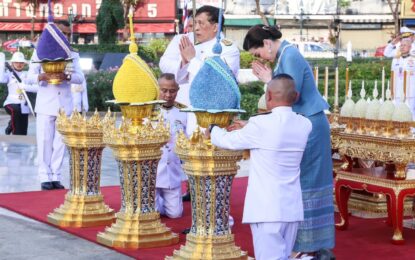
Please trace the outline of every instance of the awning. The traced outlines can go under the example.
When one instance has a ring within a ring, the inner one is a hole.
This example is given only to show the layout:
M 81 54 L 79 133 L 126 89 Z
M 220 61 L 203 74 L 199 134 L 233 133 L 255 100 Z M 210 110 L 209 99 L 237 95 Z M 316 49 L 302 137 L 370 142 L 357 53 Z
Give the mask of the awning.
M 366 15 L 360 14 L 362 15 L 340 15 L 339 18 L 340 19 L 342 23 L 393 23 L 394 21 L 393 16 L 391 15 Z M 304 18 L 311 20 L 333 20 L 335 16 L 334 14 L 328 14 L 326 15 L 305 15 Z M 295 15 L 274 15 L 275 19 L 280 20 L 290 20 L 294 19 L 294 17 L 299 20 L 299 15 L 293 16 Z
M 175 33 L 175 22 L 170 23 L 146 23 L 134 24 L 134 28 L 135 32 L 140 33 Z M 21 32 L 30 32 L 32 27 L 32 23 L 16 23 L 10 22 L 12 23 L 0 23 L 0 31 Z M 82 24 L 73 24 L 73 33 L 95 33 L 97 32 L 95 23 L 84 23 Z M 43 29 L 46 23 L 34 23 L 34 30 L 37 32 L 43 31 Z

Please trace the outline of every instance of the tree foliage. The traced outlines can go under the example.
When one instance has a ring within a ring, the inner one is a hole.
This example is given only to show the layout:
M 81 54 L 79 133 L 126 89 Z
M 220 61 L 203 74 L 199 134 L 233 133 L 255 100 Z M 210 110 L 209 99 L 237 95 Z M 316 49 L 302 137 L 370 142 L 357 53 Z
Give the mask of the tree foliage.
M 124 28 L 124 13 L 123 6 L 119 0 L 103 0 L 97 17 L 96 22 L 98 34 L 99 43 L 115 43 L 117 39 L 117 30 Z

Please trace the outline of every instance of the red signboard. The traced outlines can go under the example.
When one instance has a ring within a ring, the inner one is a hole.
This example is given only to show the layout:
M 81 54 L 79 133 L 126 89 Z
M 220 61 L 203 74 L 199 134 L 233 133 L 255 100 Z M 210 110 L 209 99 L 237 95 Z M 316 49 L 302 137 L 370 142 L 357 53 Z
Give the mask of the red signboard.
M 41 0 L 39 5 L 34 12 L 32 6 L 27 1 L 15 0 L 3 0 L 0 4 L 0 31 L 31 31 L 31 26 L 30 21 L 35 15 L 35 30 L 38 31 L 42 30 L 48 14 L 48 8 L 47 3 Z M 168 32 L 174 32 L 174 22 L 176 9 L 175 4 L 175 0 L 144 0 L 138 6 L 134 14 L 134 21 L 141 24 L 137 26 L 138 32 Z M 96 32 L 95 23 L 99 8 L 101 4 L 101 0 L 57 0 L 52 2 L 52 8 L 55 20 L 67 20 L 72 13 L 75 19 L 74 28 L 74 32 L 87 33 L 91 33 Z M 78 23 L 75 21 L 82 21 L 82 23 Z

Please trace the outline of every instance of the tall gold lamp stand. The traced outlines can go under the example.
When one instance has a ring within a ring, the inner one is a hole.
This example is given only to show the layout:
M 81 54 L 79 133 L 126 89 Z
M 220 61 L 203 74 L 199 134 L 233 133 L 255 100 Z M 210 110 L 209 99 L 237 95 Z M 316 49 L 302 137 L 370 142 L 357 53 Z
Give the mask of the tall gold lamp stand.
M 62 110 L 57 118 L 57 129 L 62 134 L 64 142 L 68 148 L 70 155 L 70 189 L 65 198 L 65 203 L 48 215 L 48 222 L 63 227 L 86 227 L 103 225 L 107 225 L 113 222 L 114 218 L 114 211 L 105 204 L 100 189 L 100 181 L 102 152 L 105 146 L 103 142 L 103 138 L 102 123 L 97 112 L 88 120 L 84 118 L 75 110 L 69 119 Z
M 161 120 L 155 128 L 150 123 L 142 124 L 142 119 L 150 117 L 153 109 L 153 103 L 148 105 L 122 106 L 123 119 L 119 128 L 115 127 L 115 117 L 105 123 L 104 142 L 112 149 L 118 164 L 122 198 L 120 211 L 116 215 L 116 222 L 97 235 L 97 241 L 107 246 L 133 249 L 164 246 L 178 243 L 179 237 L 160 222 L 160 216 L 155 207 L 155 191 L 157 168 L 161 155 L 161 148 L 170 138 L 169 128 Z
M 237 163 L 242 157 L 242 151 L 233 151 L 220 149 L 212 145 L 209 140 L 204 138 L 198 127 L 189 140 L 183 133 L 179 133 L 176 143 L 176 151 L 179 156 L 184 162 L 184 170 L 188 176 L 191 195 L 192 217 L 192 224 L 191 229 L 186 238 L 186 244 L 173 252 L 173 256 L 165 258 L 168 259 L 247 259 L 247 254 L 234 244 L 234 236 L 231 232 L 229 224 L 230 197 L 232 182 L 238 168 Z M 198 121 L 199 126 L 207 128 L 209 124 L 215 123 L 222 127 L 227 126 L 234 114 L 230 113 L 225 113 L 211 114 L 207 112 L 196 112 L 196 116 Z

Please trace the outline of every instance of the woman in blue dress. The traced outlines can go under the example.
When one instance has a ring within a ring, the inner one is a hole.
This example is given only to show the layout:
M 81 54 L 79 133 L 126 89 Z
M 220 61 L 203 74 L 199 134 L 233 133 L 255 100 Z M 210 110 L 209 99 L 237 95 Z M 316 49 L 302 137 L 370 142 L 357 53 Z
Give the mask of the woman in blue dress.
M 323 111 L 330 107 L 318 91 L 310 66 L 295 46 L 284 40 L 280 40 L 282 33 L 275 27 L 257 25 L 250 28 L 244 40 L 243 48 L 259 59 L 252 63 L 253 73 L 265 83 L 269 82 L 273 76 L 283 73 L 288 74 L 294 79 L 296 88 L 299 93 L 299 99 L 293 106 L 293 111 L 303 115 L 311 121 L 313 127 L 301 163 L 301 173 L 300 177 L 304 208 L 304 220 L 298 230 L 294 251 L 312 254 L 322 249 L 332 249 L 334 245 L 334 217 L 333 194 L 333 182 L 330 135 L 329 123 Z M 262 62 L 276 62 L 273 70 Z

